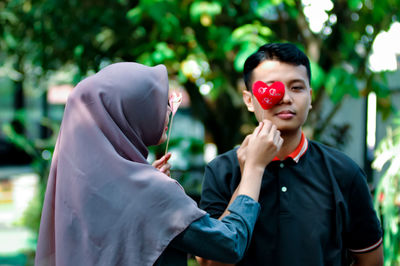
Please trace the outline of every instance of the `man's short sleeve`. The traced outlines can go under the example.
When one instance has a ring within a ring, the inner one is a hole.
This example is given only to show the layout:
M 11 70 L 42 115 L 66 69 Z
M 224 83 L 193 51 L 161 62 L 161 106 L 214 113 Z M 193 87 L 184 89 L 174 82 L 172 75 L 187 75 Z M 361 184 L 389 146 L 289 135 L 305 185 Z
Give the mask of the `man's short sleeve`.
M 379 247 L 382 241 L 382 232 L 380 223 L 373 206 L 372 198 L 364 175 L 360 168 L 353 180 L 350 190 L 349 200 L 348 204 L 350 217 L 350 225 L 348 234 L 346 236 L 346 246 L 351 252 L 358 253 L 363 253 L 371 251 Z

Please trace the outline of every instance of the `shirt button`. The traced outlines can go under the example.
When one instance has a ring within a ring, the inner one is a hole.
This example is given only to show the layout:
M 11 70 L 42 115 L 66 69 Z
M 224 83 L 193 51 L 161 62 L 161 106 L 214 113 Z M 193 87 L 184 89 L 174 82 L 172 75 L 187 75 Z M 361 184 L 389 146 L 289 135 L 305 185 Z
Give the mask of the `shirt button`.
M 284 166 L 284 163 L 280 163 L 280 168 L 284 168 L 285 164 Z
M 287 187 L 283 186 L 281 189 L 282 192 L 286 192 L 287 191 Z

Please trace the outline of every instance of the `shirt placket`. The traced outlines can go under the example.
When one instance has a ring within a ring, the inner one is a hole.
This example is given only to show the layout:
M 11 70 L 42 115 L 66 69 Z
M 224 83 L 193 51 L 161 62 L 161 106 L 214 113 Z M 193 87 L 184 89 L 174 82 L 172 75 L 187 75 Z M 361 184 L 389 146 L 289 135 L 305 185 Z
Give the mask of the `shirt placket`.
M 288 174 L 288 168 L 287 170 L 288 165 L 286 161 L 280 161 L 278 164 L 277 172 L 278 182 L 278 190 L 280 201 L 280 214 L 288 214 L 289 212 L 290 204 L 290 192 L 291 194 L 289 183 L 290 178 Z

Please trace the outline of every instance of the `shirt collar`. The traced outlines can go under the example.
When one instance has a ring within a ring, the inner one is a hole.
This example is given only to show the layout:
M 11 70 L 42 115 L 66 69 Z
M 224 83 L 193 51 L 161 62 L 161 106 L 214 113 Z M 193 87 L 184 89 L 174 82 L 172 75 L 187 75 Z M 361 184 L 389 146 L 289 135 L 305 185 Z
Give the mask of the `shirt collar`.
M 286 159 L 290 158 L 297 163 L 299 162 L 299 161 L 303 154 L 304 155 L 307 150 L 308 146 L 308 141 L 303 132 L 302 132 L 301 136 L 301 140 L 299 144 L 296 149 L 285 158 Z M 277 157 L 276 157 L 271 161 L 279 161 L 281 160 Z

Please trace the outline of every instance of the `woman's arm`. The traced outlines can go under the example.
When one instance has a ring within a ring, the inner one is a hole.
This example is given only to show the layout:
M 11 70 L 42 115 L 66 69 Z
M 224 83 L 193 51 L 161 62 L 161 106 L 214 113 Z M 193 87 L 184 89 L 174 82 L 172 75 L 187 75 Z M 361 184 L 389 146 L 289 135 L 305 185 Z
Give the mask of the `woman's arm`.
M 242 155 L 246 156 L 245 163 L 240 165 L 243 171 L 241 180 L 238 187 L 232 197 L 226 211 L 220 218 L 221 222 L 215 219 L 212 219 L 207 216 L 194 223 L 177 238 L 173 243 L 175 247 L 205 259 L 215 260 L 227 263 L 235 263 L 241 259 L 250 242 L 252 232 L 256 219 L 251 222 L 247 222 L 247 229 L 244 229 L 243 222 L 246 218 L 248 214 L 235 210 L 240 206 L 236 206 L 245 198 L 249 201 L 249 197 L 255 201 L 258 201 L 262 178 L 266 165 L 273 159 L 279 150 L 283 142 L 280 133 L 270 121 L 262 121 L 250 136 L 245 139 L 244 144 L 246 152 Z
M 283 140 L 280 136 L 280 132 L 269 120 L 263 120 L 265 121 L 259 123 L 259 124 L 250 136 L 248 142 L 246 149 L 246 158 L 243 167 L 242 177 L 237 190 L 237 195 L 246 195 L 257 201 L 259 197 L 262 178 L 265 168 L 272 160 L 280 149 L 283 143 Z
M 228 263 L 236 263 L 242 258 L 250 241 L 254 226 L 258 216 L 260 208 L 259 204 L 248 196 L 239 195 L 229 207 L 230 214 L 225 217 L 221 220 L 211 218 L 208 214 L 193 223 L 170 243 L 171 247 L 178 249 L 187 253 L 194 254 L 209 259 L 221 261 Z
M 272 160 L 280 149 L 283 143 L 283 139 L 280 137 L 280 133 L 270 121 L 264 119 L 253 132 L 251 135 L 247 136 L 240 147 L 237 152 L 238 159 L 242 175 L 241 181 L 233 194 L 228 206 L 219 219 L 223 219 L 230 214 L 229 206 L 235 199 L 239 195 L 245 194 L 258 201 L 262 178 L 265 168 Z M 225 265 L 215 261 L 208 260 L 204 257 L 198 256 L 196 258 L 200 265 L 204 266 L 213 265 L 211 266 Z

